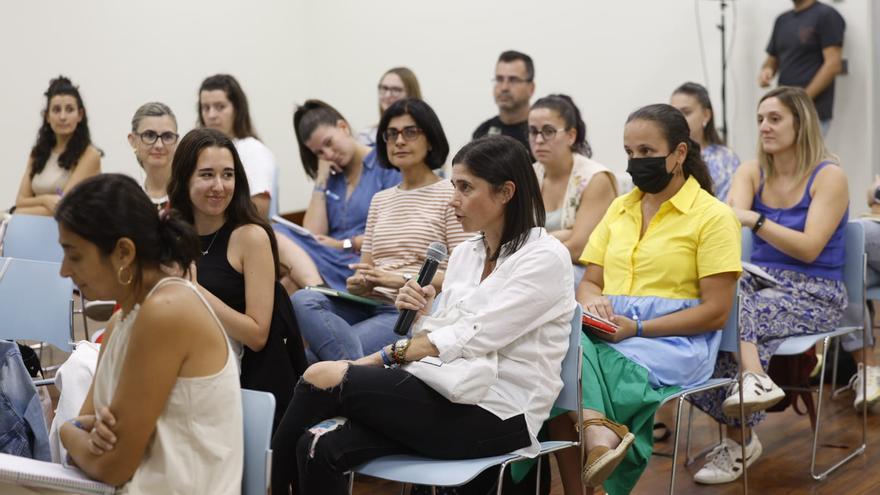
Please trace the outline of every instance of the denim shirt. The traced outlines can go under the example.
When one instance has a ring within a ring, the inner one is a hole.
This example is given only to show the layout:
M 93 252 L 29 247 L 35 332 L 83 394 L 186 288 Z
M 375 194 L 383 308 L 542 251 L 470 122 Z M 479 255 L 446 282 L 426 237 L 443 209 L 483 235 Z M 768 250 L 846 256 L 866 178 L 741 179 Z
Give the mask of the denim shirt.
M 32 380 L 25 367 L 17 343 L 0 340 L 0 452 L 47 461 L 51 461 L 47 430 L 38 394 Z

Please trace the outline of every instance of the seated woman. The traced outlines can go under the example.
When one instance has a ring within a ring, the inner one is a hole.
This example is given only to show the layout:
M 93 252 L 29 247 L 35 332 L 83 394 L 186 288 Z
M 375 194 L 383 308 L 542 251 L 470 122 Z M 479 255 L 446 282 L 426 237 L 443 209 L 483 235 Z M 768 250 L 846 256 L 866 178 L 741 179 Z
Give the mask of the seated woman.
M 765 418 L 762 411 L 780 400 L 785 394 L 765 373 L 771 356 L 785 338 L 831 330 L 840 322 L 847 300 L 843 279 L 845 228 L 847 222 L 849 197 L 847 179 L 835 156 L 825 148 L 814 104 L 802 89 L 782 86 L 764 94 L 758 106 L 759 145 L 758 159 L 744 163 L 735 174 L 729 200 L 741 223 L 753 231 L 753 247 L 751 261 L 773 277 L 773 281 L 747 272 L 741 281 L 742 305 L 740 320 L 742 354 L 737 357 L 743 370 L 743 403 L 749 429 Z M 734 439 L 742 438 L 738 425 L 739 397 L 738 386 L 726 393 L 722 390 L 694 397 L 693 402 L 718 421 L 727 424 L 728 436 L 711 456 L 711 460 L 693 478 L 700 483 L 725 483 L 737 479 L 743 470 L 741 455 L 727 455 L 742 448 Z M 716 364 L 715 376 L 735 376 L 737 367 L 734 357 L 724 352 Z M 761 455 L 762 447 L 755 433 L 747 431 L 746 456 L 750 465 Z
M 322 362 L 311 366 L 297 386 L 294 399 L 273 440 L 272 492 L 287 494 L 291 484 L 299 495 L 348 493 L 345 470 L 374 458 L 397 453 L 412 453 L 446 459 L 484 457 L 512 452 L 534 457 L 540 449 L 536 436 L 562 386 L 561 363 L 568 347 L 571 317 L 574 307 L 569 255 L 560 242 L 540 227 L 545 218 L 539 189 L 525 147 L 509 137 L 493 136 L 468 143 L 454 158 L 452 181 L 456 190 L 449 202 L 466 230 L 481 232 L 452 252 L 437 309 L 428 317 L 437 289 L 409 281 L 396 299 L 398 309 L 419 311 L 412 339 L 402 339 L 354 362 Z M 324 434 L 313 432 L 313 424 L 337 416 L 348 418 L 344 425 Z M 450 366 L 442 367 L 418 361 L 430 356 Z M 447 372 L 459 375 L 449 386 L 442 385 Z
M 168 201 L 167 189 L 171 174 L 171 164 L 178 140 L 176 117 L 168 106 L 159 102 L 149 102 L 139 107 L 132 118 L 132 129 L 128 137 L 128 142 L 132 147 L 138 162 L 145 174 L 143 188 L 155 205 L 160 209 L 167 205 Z
M 406 67 L 394 67 L 383 74 L 378 85 L 379 111 L 380 119 L 389 106 L 400 99 L 409 98 L 422 99 L 419 82 L 413 71 Z M 357 141 L 367 146 L 376 147 L 378 124 L 362 130 L 357 135 Z
M 586 139 L 586 126 L 577 107 L 568 95 L 550 95 L 536 101 L 529 112 L 529 140 L 533 156 L 538 160 L 532 165 L 539 181 L 547 217 L 545 228 L 568 248 L 575 270 L 574 275 L 577 282 L 583 276 L 584 268 L 577 263 L 591 233 L 617 194 L 617 180 L 609 169 L 591 159 L 592 151 Z
M 671 97 L 670 104 L 680 110 L 688 121 L 691 132 L 691 139 L 700 145 L 701 155 L 709 170 L 713 183 L 716 197 L 726 202 L 735 170 L 739 167 L 740 161 L 736 154 L 725 145 L 714 124 L 714 113 L 708 91 L 702 85 L 691 82 L 687 82 L 676 88 Z
M 87 179 L 63 198 L 54 214 L 59 224 L 59 240 L 64 250 L 61 276 L 71 277 L 87 298 L 119 300 L 122 308 L 107 327 L 93 383 L 78 417 L 61 426 L 61 439 L 71 461 L 91 477 L 119 487 L 123 493 L 240 493 L 243 459 L 242 414 L 236 362 L 219 319 L 199 291 L 187 280 L 168 276 L 162 265 L 188 267 L 199 253 L 198 239 L 191 227 L 173 212 L 156 213 L 156 208 L 133 179 L 114 173 Z
M 290 267 L 290 273 L 281 280 L 290 294 L 305 286 L 325 284 L 335 289 L 345 289 L 347 279 L 354 271 L 348 266 L 358 262 L 370 203 L 375 193 L 400 184 L 400 174 L 397 170 L 379 166 L 376 152 L 353 138 L 350 125 L 333 107 L 319 100 L 308 100 L 294 112 L 293 121 L 303 167 L 306 173 L 315 183 L 302 225 L 314 235 L 305 235 L 279 224 L 274 225 L 275 231 L 285 235 L 279 237 L 279 252 L 283 264 Z
M 191 131 L 183 137 L 174 156 L 169 191 L 170 202 L 185 219 L 193 223 L 201 241 L 201 255 L 197 262 L 197 284 L 224 326 L 237 356 L 241 358 L 241 387 L 274 393 L 276 400 L 276 426 L 286 408 L 296 382 L 306 366 L 302 343 L 287 295 L 278 281 L 278 260 L 275 238 L 269 225 L 257 212 L 252 202 L 244 169 L 232 141 L 220 132 L 212 129 L 200 128 Z
M 591 235 L 580 261 L 588 266 L 576 294 L 584 309 L 620 325 L 614 334 L 595 333 L 583 336 L 583 393 L 586 463 L 581 467 L 579 453 L 568 450 L 556 453 L 566 494 L 582 493 L 582 481 L 588 488 L 603 485 L 609 494 L 630 493 L 651 457 L 653 416 L 661 401 L 680 387 L 700 384 L 711 376 L 720 344 L 721 332 L 733 302 L 738 274 L 741 270 L 741 229 L 732 209 L 712 196 L 711 180 L 683 115 L 671 105 L 659 104 L 639 108 L 628 117 L 624 132 L 624 148 L 629 158 L 627 170 L 637 188 L 615 200 Z M 551 436 L 558 438 L 574 438 L 573 415 L 561 415 L 551 422 Z
M 100 173 L 101 152 L 91 144 L 86 110 L 77 87 L 66 77 L 60 76 L 51 81 L 46 94 L 46 108 L 42 111 L 43 121 L 38 133 L 37 140 L 30 152 L 28 163 L 20 184 L 14 209 L 10 212 L 22 214 L 52 216 L 61 197 L 84 179 Z
M 448 154 L 448 144 L 440 122 L 433 110 L 422 100 L 404 99 L 395 103 L 385 112 L 379 127 L 379 138 L 376 149 L 381 166 L 399 169 L 403 180 L 398 186 L 376 193 L 370 205 L 359 263 L 352 265 L 355 273 L 347 279 L 348 292 L 374 299 L 379 305 L 370 305 L 328 296 L 316 291 L 299 290 L 292 298 L 297 320 L 312 354 L 309 358 L 320 360 L 357 359 L 376 351 L 395 340 L 397 336 L 392 330 L 398 313 L 392 304 L 400 288 L 421 269 L 429 243 L 439 241 L 446 245 L 449 252 L 468 237 L 449 202 L 453 192 L 452 184 L 435 175 L 432 170 L 442 167 Z M 441 288 L 445 261 L 431 283 L 437 289 Z
M 261 218 L 269 219 L 272 201 L 278 201 L 272 195 L 276 185 L 277 170 L 274 155 L 258 138 L 250 117 L 247 97 L 237 80 L 230 74 L 218 74 L 205 79 L 199 88 L 197 108 L 200 126 L 218 130 L 232 140 L 244 167 L 250 188 L 251 197 Z

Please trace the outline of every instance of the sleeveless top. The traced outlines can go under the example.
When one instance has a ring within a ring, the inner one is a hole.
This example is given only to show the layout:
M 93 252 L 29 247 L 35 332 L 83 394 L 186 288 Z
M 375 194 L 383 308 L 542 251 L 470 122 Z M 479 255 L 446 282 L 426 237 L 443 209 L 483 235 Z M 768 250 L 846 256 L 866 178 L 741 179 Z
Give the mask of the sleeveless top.
M 227 347 L 227 359 L 223 368 L 215 374 L 199 377 L 177 377 L 140 464 L 132 478 L 118 490 L 117 494 L 187 494 L 191 493 L 240 494 L 243 466 L 243 426 L 241 397 L 233 351 Z M 110 405 L 119 380 L 128 347 L 131 329 L 137 317 L 141 305 L 136 305 L 130 312 L 121 318 L 104 347 L 103 354 L 94 378 L 94 409 Z M 222 325 L 208 303 L 192 284 L 180 278 L 170 277 L 161 280 L 148 294 L 147 299 L 162 285 L 173 283 L 187 286 L 197 294 L 216 322 L 218 331 L 222 331 Z
M 599 173 L 609 173 L 616 196 L 618 187 L 615 177 L 607 167 L 579 153 L 573 153 L 573 165 L 561 208 L 555 211 L 561 211 L 560 227 L 556 229 L 547 228 L 548 233 L 557 230 L 571 229 L 574 225 L 577 211 L 580 205 L 582 194 L 594 176 Z M 539 185 L 542 184 L 545 173 L 545 166 L 540 162 L 533 162 L 533 168 L 537 177 Z
M 751 262 L 761 266 L 796 271 L 810 276 L 842 281 L 845 256 L 845 240 L 844 233 L 848 218 L 848 207 L 830 239 L 813 263 L 805 263 L 782 252 L 758 236 L 753 236 L 753 248 Z M 761 172 L 761 179 L 759 188 L 754 198 L 752 210 L 760 214 L 763 213 L 767 219 L 788 228 L 802 232 L 804 231 L 808 210 L 812 200 L 810 190 L 817 173 L 826 166 L 835 164 L 824 160 L 814 170 L 810 176 L 801 200 L 791 208 L 772 208 L 763 203 L 761 199 L 764 183 L 763 169 Z
M 59 194 L 66 184 L 69 179 L 71 174 L 71 170 L 61 168 L 58 162 L 60 154 L 53 152 L 48 159 L 43 169 L 40 173 L 34 175 L 31 181 L 31 187 L 35 196 L 46 194 Z
M 274 284 L 272 317 L 266 344 L 260 351 L 256 352 L 229 338 L 240 359 L 240 386 L 244 388 L 268 392 L 274 394 L 276 402 L 273 431 L 280 421 L 291 399 L 296 383 L 308 365 L 304 351 L 303 343 L 289 297 L 281 284 L 276 280 Z M 209 291 L 229 307 L 242 314 L 246 314 L 246 296 L 244 275 L 235 270 L 228 260 L 228 250 L 231 233 L 236 229 L 227 222 L 216 233 L 200 236 L 203 255 L 197 260 L 197 274 L 200 285 Z

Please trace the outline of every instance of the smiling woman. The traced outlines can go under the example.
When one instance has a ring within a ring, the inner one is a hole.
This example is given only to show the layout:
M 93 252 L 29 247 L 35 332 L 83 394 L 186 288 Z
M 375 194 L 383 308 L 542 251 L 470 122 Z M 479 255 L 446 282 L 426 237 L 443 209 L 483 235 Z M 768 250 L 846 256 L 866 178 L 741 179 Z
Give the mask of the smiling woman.
M 37 140 L 31 151 L 26 170 L 22 178 L 13 211 L 20 214 L 39 215 L 53 215 L 57 204 L 63 195 L 84 179 L 100 173 L 100 151 L 91 144 L 87 115 L 78 88 L 66 77 L 60 76 L 52 80 L 46 94 L 46 107 L 43 111 L 43 123 L 39 130 Z
M 231 140 L 217 130 L 201 128 L 189 132 L 180 142 L 172 163 L 172 175 L 169 191 L 170 202 L 187 220 L 192 222 L 201 238 L 201 256 L 198 260 L 196 284 L 219 317 L 241 361 L 241 382 L 243 387 L 272 392 L 276 397 L 276 422 L 280 419 L 295 383 L 305 367 L 301 338 L 296 328 L 288 297 L 278 281 L 278 260 L 275 237 L 266 221 L 259 215 L 250 199 L 248 184 L 242 164 Z

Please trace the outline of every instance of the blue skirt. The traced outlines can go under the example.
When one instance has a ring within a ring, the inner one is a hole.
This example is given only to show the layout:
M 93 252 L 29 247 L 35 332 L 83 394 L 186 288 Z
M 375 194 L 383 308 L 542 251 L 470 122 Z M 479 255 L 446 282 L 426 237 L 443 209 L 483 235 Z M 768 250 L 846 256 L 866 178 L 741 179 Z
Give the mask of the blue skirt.
M 353 273 L 349 265 L 360 261 L 360 255 L 354 252 L 347 252 L 343 250 L 325 246 L 321 244 L 313 237 L 300 234 L 281 224 L 274 223 L 273 227 L 275 231 L 288 237 L 302 248 L 311 257 L 324 281 L 328 286 L 338 290 L 346 290 L 346 281 Z

